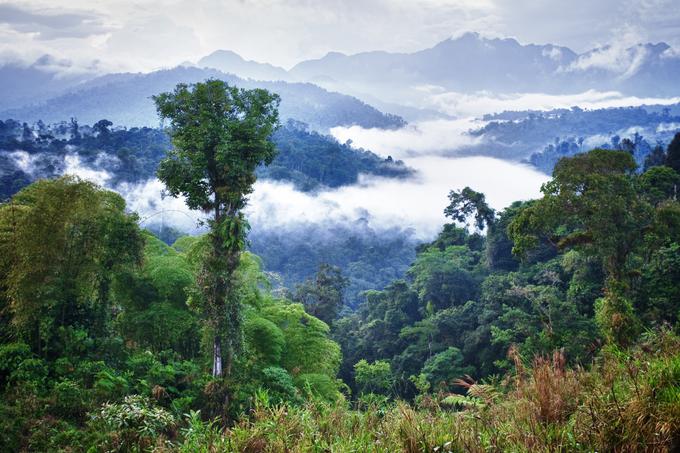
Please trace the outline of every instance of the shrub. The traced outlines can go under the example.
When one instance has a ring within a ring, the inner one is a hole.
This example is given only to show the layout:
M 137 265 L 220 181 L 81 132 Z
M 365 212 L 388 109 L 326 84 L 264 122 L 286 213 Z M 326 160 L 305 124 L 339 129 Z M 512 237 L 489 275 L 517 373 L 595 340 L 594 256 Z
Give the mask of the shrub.
M 289 373 L 285 369 L 278 367 L 269 367 L 262 370 L 263 377 L 262 382 L 268 391 L 271 403 L 276 404 L 286 403 L 295 404 L 301 402 L 298 392 Z
M 340 393 L 337 381 L 324 374 L 308 373 L 310 374 L 300 374 L 295 380 L 297 387 L 302 390 L 305 395 L 309 397 L 319 399 L 326 402 L 334 402 L 342 399 L 342 394 Z
M 91 427 L 105 448 L 112 451 L 144 450 L 155 444 L 162 443 L 173 436 L 176 422 L 173 416 L 166 410 L 153 405 L 148 398 L 138 395 L 129 395 L 120 403 L 105 403 L 98 412 L 92 416 Z

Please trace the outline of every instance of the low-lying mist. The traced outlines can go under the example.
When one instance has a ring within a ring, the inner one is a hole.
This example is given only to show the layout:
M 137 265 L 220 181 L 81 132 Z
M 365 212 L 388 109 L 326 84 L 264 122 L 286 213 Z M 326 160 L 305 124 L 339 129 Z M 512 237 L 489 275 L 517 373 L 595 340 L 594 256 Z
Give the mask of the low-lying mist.
M 372 229 L 407 228 L 413 229 L 417 238 L 424 240 L 434 237 L 445 221 L 443 210 L 447 204 L 447 192 L 469 186 L 486 194 L 489 202 L 494 208 L 501 209 L 516 200 L 538 197 L 541 184 L 547 180 L 547 176 L 527 166 L 485 157 L 450 158 L 428 155 L 409 159 L 408 164 L 417 170 L 417 176 L 407 181 L 363 176 L 357 185 L 311 194 L 294 191 L 293 185 L 263 181 L 257 183 L 248 208 L 248 216 L 254 229 L 298 223 L 317 223 L 331 220 L 340 223 L 351 223 L 358 219 L 365 219 Z
M 487 92 L 465 93 L 448 91 L 441 87 L 433 86 L 413 88 L 417 95 L 413 106 L 433 110 L 459 118 L 474 117 L 505 111 L 548 110 L 578 106 L 584 109 L 598 109 L 614 107 L 623 107 L 647 105 L 668 105 L 680 102 L 680 97 L 661 98 L 651 97 L 630 96 L 617 91 L 606 91 L 590 90 L 569 94 L 523 93 L 499 93 Z
M 453 151 L 478 140 L 462 133 L 476 123 L 469 120 L 430 122 L 399 130 L 362 129 L 355 127 L 334 129 L 333 134 L 341 141 L 352 140 L 354 144 L 374 151 L 384 156 L 406 157 L 406 163 L 417 171 L 414 177 L 400 179 L 361 175 L 358 184 L 313 192 L 299 192 L 291 183 L 260 180 L 256 184 L 247 209 L 247 215 L 255 233 L 276 228 L 293 228 L 297 225 L 328 223 L 350 226 L 359 220 L 375 231 L 394 229 L 412 229 L 414 237 L 419 240 L 429 240 L 435 236 L 445 221 L 443 210 L 447 203 L 447 192 L 469 186 L 486 194 L 489 202 L 495 209 L 501 209 L 516 200 L 538 197 L 541 184 L 547 180 L 547 176 L 526 165 L 485 157 L 448 157 L 437 155 L 442 150 Z M 83 165 L 76 154 L 65 159 L 64 173 L 74 174 L 117 191 L 126 199 L 129 210 L 138 212 L 143 226 L 164 224 L 189 233 L 202 231 L 199 221 L 204 214 L 188 210 L 182 199 L 164 195 L 163 184 L 155 178 L 138 184 L 122 183 L 110 186 L 111 174 L 99 166 L 95 169 Z

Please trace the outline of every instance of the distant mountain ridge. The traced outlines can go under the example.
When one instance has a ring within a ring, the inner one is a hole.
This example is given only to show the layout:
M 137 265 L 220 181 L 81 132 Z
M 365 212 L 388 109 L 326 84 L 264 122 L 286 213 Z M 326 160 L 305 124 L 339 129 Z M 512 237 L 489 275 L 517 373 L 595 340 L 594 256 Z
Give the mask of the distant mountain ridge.
M 157 126 L 159 122 L 151 96 L 172 89 L 180 82 L 193 83 L 212 78 L 224 80 L 231 84 L 244 88 L 264 88 L 281 95 L 280 115 L 283 120 L 294 119 L 309 124 L 313 129 L 324 131 L 336 126 L 360 125 L 364 127 L 395 128 L 406 124 L 399 116 L 385 114 L 357 99 L 346 95 L 330 92 L 313 84 L 246 80 L 214 69 L 203 69 L 195 67 L 177 67 L 172 69 L 142 74 L 113 74 L 100 77 L 82 84 L 61 95 L 36 104 L 0 111 L 0 118 L 17 118 L 23 121 L 34 122 L 40 120 L 50 123 L 73 117 L 84 123 L 94 123 L 104 118 L 120 125 L 131 126 Z
M 399 127 L 399 121 L 393 116 L 383 115 L 367 104 L 417 120 L 442 116 L 435 104 L 424 102 L 429 96 L 450 93 L 490 93 L 498 95 L 520 93 L 572 94 L 594 90 L 648 97 L 680 96 L 680 54 L 665 43 L 624 46 L 616 44 L 577 53 L 566 47 L 553 45 L 522 44 L 511 38 L 486 38 L 474 33 L 467 33 L 455 38 L 447 39 L 429 48 L 409 53 L 374 51 L 348 55 L 332 51 L 322 58 L 303 61 L 289 70 L 266 63 L 250 61 L 229 50 L 218 50 L 192 63 L 188 62 L 179 67 L 142 74 L 111 74 L 95 77 L 94 73 L 68 74 L 73 69 L 68 64 L 46 56 L 30 65 L 7 64 L 0 66 L 0 116 L 35 120 L 56 121 L 72 115 L 88 123 L 109 116 L 116 124 L 137 125 L 156 125 L 155 113 L 148 97 L 158 92 L 170 89 L 178 82 L 195 82 L 214 76 L 245 87 L 261 86 L 283 94 L 282 116 L 303 121 L 317 129 L 326 131 L 332 126 L 357 124 L 366 127 Z M 352 101 L 339 93 L 359 98 Z
M 65 90 L 78 85 L 95 77 L 96 73 L 82 72 L 69 73 L 70 68 L 67 62 L 58 60 L 48 55 L 44 55 L 29 65 L 16 62 L 10 62 L 0 63 L 0 101 L 0 105 L 21 105 L 32 102 L 36 99 L 57 95 Z
M 276 80 L 287 81 L 292 78 L 285 69 L 266 63 L 262 63 L 246 60 L 236 53 L 229 50 L 218 50 L 202 58 L 197 62 L 196 66 L 203 68 L 210 68 L 219 70 L 226 73 L 234 74 L 242 78 L 246 78 L 256 80 Z
M 332 52 L 319 59 L 301 62 L 291 69 L 290 73 L 299 79 L 309 80 L 328 88 L 343 84 L 357 91 L 369 92 L 394 103 L 396 90 L 403 98 L 405 90 L 437 89 L 442 91 L 465 92 L 488 91 L 498 93 L 536 92 L 554 94 L 569 94 L 593 89 L 605 91 L 616 90 L 630 95 L 649 96 L 669 96 L 680 95 L 678 76 L 680 72 L 680 57 L 667 43 L 639 44 L 631 47 L 605 46 L 579 54 L 566 47 L 551 45 L 521 44 L 514 39 L 486 39 L 475 33 L 468 33 L 456 38 L 443 41 L 431 48 L 411 53 L 368 52 L 351 55 Z

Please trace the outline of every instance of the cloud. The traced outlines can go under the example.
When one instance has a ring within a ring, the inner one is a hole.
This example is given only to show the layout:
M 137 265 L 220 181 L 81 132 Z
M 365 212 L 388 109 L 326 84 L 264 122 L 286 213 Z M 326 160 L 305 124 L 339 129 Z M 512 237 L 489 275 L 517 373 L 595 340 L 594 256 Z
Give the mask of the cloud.
M 544 56 L 551 58 L 552 60 L 559 61 L 561 60 L 563 52 L 562 51 L 559 47 L 549 47 L 551 48 L 547 48 L 543 49 L 542 54 Z
M 349 224 L 363 218 L 371 228 L 379 231 L 391 228 L 413 229 L 416 238 L 426 240 L 433 238 L 446 220 L 442 211 L 448 203 L 447 195 L 450 190 L 458 190 L 468 186 L 485 193 L 491 206 L 501 209 L 516 200 L 538 197 L 541 184 L 547 180 L 547 176 L 529 167 L 491 158 L 481 157 L 453 158 L 434 156 L 423 156 L 408 160 L 408 164 L 418 170 L 418 177 L 408 181 L 363 176 L 359 184 L 314 194 L 298 193 L 291 185 L 267 181 L 258 182 L 247 209 L 247 214 L 254 229 L 263 229 L 300 224 L 329 222 Z
M 114 57 L 112 59 L 117 65 L 142 68 L 148 65 L 150 61 L 156 61 L 164 65 L 174 65 L 183 60 L 193 59 L 202 52 L 200 42 L 193 28 L 179 24 L 173 19 L 163 14 L 156 14 L 152 15 L 141 15 L 126 21 L 123 27 L 112 32 L 100 44 L 101 50 L 105 53 Z
M 126 201 L 127 209 L 138 213 L 140 217 L 140 223 L 143 227 L 155 224 L 171 225 L 185 232 L 192 233 L 198 233 L 206 230 L 199 224 L 204 216 L 199 212 L 189 210 L 182 197 L 176 198 L 166 195 L 164 184 L 156 178 L 137 184 L 125 183 L 120 184 L 112 189 L 122 194 Z
M 672 123 L 660 123 L 657 128 L 656 131 L 658 133 L 665 132 L 669 132 L 680 131 L 680 123 L 674 122 Z
M 103 57 L 104 63 L 135 71 L 153 69 L 187 60 L 186 49 L 190 49 L 192 61 L 217 49 L 230 49 L 249 59 L 289 67 L 304 59 L 320 57 L 333 50 L 350 53 L 381 49 L 398 52 L 410 52 L 430 47 L 436 43 L 466 31 L 482 31 L 485 35 L 514 37 L 521 42 L 553 43 L 570 46 L 580 51 L 620 39 L 622 31 L 635 29 L 644 40 L 666 41 L 680 46 L 680 10 L 674 4 L 678 0 L 575 0 L 568 2 L 549 0 L 538 2 L 531 0 L 329 0 L 321 1 L 299 0 L 140 0 L 132 2 L 119 0 L 21 0 L 21 5 L 10 3 L 0 15 L 9 17 L 0 29 L 0 47 L 21 49 L 21 53 L 32 53 L 31 59 L 47 52 L 74 60 Z M 153 24 L 160 15 L 173 23 L 162 27 L 177 33 L 160 31 Z M 106 46 L 108 40 L 119 41 L 120 46 Z M 145 52 L 144 43 L 152 43 L 153 50 Z M 128 65 L 125 58 L 132 55 Z
M 422 240 L 432 239 L 446 221 L 442 211 L 447 204 L 447 192 L 468 186 L 485 193 L 491 206 L 501 209 L 516 200 L 534 198 L 540 195 L 539 188 L 548 178 L 530 167 L 496 159 L 483 157 L 451 158 L 435 156 L 423 156 L 409 160 L 408 164 L 418 169 L 418 177 L 408 180 L 362 176 L 358 184 L 314 193 L 304 193 L 296 190 L 292 184 L 263 180 L 257 182 L 246 209 L 246 214 L 254 231 L 266 231 L 276 229 L 294 229 L 311 224 L 339 224 L 351 227 L 358 222 L 377 231 L 384 231 L 392 228 L 413 229 L 415 238 Z M 114 188 L 126 199 L 128 209 L 139 213 L 142 226 L 161 223 L 174 226 L 183 231 L 194 233 L 206 230 L 199 222 L 203 215 L 187 208 L 182 198 L 163 196 L 164 186 L 156 178 L 140 184 L 122 184 Z M 95 173 L 90 176 L 96 179 L 101 177 Z M 86 172 L 80 172 L 80 176 L 87 177 Z
M 355 144 L 360 144 L 383 154 L 387 152 L 409 154 L 406 164 L 416 170 L 416 176 L 407 180 L 360 175 L 358 184 L 311 193 L 299 192 L 292 184 L 267 180 L 257 181 L 245 211 L 254 231 L 298 227 L 311 224 L 321 225 L 340 224 L 350 228 L 358 222 L 376 231 L 413 229 L 415 238 L 425 240 L 433 238 L 446 220 L 443 215 L 448 192 L 468 186 L 485 193 L 489 202 L 494 208 L 501 209 L 516 200 L 535 198 L 547 176 L 528 166 L 486 157 L 453 157 L 436 155 L 441 147 L 454 150 L 468 142 L 469 138 L 460 136 L 471 124 L 464 121 L 422 123 L 405 131 L 347 129 L 334 131 L 335 135 L 353 139 Z M 155 178 L 138 184 L 123 183 L 111 188 L 122 194 L 129 210 L 139 212 L 142 226 L 161 223 L 173 225 L 184 231 L 196 233 L 205 229 L 198 223 L 204 214 L 187 209 L 183 199 L 164 196 L 164 185 Z M 104 161 L 105 156 L 100 156 L 91 168 L 84 165 L 76 155 L 68 155 L 63 173 L 70 173 L 106 186 L 111 182 L 111 172 L 115 171 L 117 160 Z M 402 143 L 402 148 L 394 149 L 394 143 Z M 20 160 L 26 156 L 16 156 Z
M 465 135 L 466 131 L 482 127 L 485 123 L 469 118 L 458 120 L 437 120 L 412 123 L 403 128 L 394 130 L 372 129 L 365 129 L 359 126 L 333 128 L 330 133 L 339 141 L 343 143 L 351 139 L 354 146 L 368 149 L 385 157 L 389 155 L 400 159 L 422 154 L 439 154 L 466 146 L 475 145 L 481 143 L 481 138 Z
M 598 48 L 581 55 L 567 67 L 562 69 L 565 71 L 586 71 L 596 69 L 608 71 L 617 74 L 619 79 L 626 79 L 634 75 L 644 64 L 650 53 L 648 48 L 644 44 L 640 44 L 641 35 L 632 30 L 630 30 L 614 42 L 614 44 Z
M 28 33 L 40 40 L 51 40 L 63 38 L 82 38 L 98 34 L 106 33 L 109 29 L 100 16 L 87 12 L 57 12 L 53 10 L 34 10 L 12 4 L 0 4 L 0 23 L 19 33 Z
M 80 157 L 76 154 L 69 154 L 64 157 L 64 169 L 63 174 L 75 175 L 81 178 L 95 183 L 101 186 L 106 186 L 109 181 L 111 180 L 112 176 L 108 171 L 96 168 L 101 168 L 97 161 L 94 168 L 82 164 Z M 107 156 L 100 154 L 97 160 L 101 162 L 108 157 Z
M 423 97 L 421 106 L 434 109 L 450 115 L 463 117 L 474 116 L 504 111 L 547 110 L 577 106 L 586 109 L 595 109 L 613 107 L 623 107 L 655 104 L 668 105 L 680 102 L 680 97 L 666 98 L 660 98 L 628 96 L 616 91 L 605 91 L 589 90 L 581 93 L 562 95 L 553 95 L 541 93 L 524 93 L 496 94 L 485 92 L 467 94 L 454 92 L 441 93 Z

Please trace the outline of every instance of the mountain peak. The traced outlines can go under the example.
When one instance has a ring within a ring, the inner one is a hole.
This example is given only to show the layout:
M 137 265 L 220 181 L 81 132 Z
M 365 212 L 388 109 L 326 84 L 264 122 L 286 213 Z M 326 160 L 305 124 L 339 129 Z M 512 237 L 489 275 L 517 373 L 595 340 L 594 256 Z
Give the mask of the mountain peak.
M 217 50 L 199 60 L 197 64 L 200 67 L 217 69 L 223 72 L 237 75 L 241 77 L 259 80 L 288 80 L 288 73 L 282 68 L 274 66 L 270 64 L 247 60 L 242 57 L 234 51 L 221 49 L 223 50 Z

